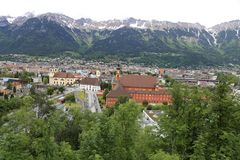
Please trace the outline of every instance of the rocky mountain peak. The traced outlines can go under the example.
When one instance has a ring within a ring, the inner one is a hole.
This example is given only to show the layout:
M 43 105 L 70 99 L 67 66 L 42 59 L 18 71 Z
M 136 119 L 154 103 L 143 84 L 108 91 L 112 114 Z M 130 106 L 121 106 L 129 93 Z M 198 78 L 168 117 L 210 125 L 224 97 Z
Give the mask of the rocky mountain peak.
M 9 25 L 9 23 L 6 16 L 1 16 L 0 19 L 0 27 L 4 27 L 8 25 Z
M 240 20 L 235 20 L 227 22 L 226 22 L 216 25 L 212 27 L 211 26 L 211 30 L 216 31 L 214 32 L 219 32 L 229 30 L 240 30 Z
M 75 20 L 72 18 L 62 14 L 54 13 L 44 13 L 46 14 L 42 14 L 36 17 L 42 20 L 45 19 L 47 19 L 49 21 L 53 21 L 61 25 L 62 26 L 66 26 L 70 28 L 76 28 L 77 26 L 75 24 Z
M 150 20 L 146 20 L 136 19 L 132 17 L 122 20 L 116 19 L 101 21 L 95 21 L 89 18 L 84 18 L 78 19 L 76 20 L 68 16 L 62 14 L 56 13 L 47 13 L 35 16 L 34 14 L 29 12 L 30 13 L 27 13 L 23 16 L 16 17 L 4 16 L 0 17 L 0 26 L 4 26 L 11 25 L 11 24 L 19 26 L 21 25 L 29 19 L 35 17 L 40 19 L 41 20 L 46 19 L 49 21 L 53 21 L 61 25 L 62 26 L 70 28 L 85 29 L 92 30 L 90 29 L 99 30 L 115 30 L 124 27 L 129 27 L 139 29 L 163 30 L 168 30 L 173 28 L 176 29 L 180 29 L 187 30 L 191 29 L 204 30 L 208 31 L 212 33 L 217 33 L 228 29 L 233 30 L 239 30 L 240 28 L 240 20 L 236 20 L 219 24 L 210 28 L 206 28 L 206 27 L 198 23 L 176 22 L 177 23 L 166 21 Z

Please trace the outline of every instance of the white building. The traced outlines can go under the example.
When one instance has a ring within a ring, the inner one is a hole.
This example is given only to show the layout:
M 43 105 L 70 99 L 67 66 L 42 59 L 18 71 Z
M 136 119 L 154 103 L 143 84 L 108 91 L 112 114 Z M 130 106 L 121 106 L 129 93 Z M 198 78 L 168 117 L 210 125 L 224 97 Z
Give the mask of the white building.
M 79 82 L 81 83 L 78 85 L 80 86 L 80 90 L 96 91 L 97 91 L 101 90 L 99 80 L 98 78 L 87 78 L 89 77 L 85 78 Z
M 33 83 L 42 83 L 42 79 L 41 75 L 38 75 L 38 76 L 31 78 L 33 79 Z

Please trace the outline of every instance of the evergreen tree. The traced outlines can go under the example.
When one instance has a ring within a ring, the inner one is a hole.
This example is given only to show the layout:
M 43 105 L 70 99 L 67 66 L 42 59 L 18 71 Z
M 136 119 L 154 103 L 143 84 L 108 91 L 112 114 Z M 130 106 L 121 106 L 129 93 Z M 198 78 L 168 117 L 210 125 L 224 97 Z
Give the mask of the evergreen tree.
M 9 96 L 6 94 L 4 94 L 4 99 L 7 100 L 9 99 Z
M 14 85 L 13 89 L 13 93 L 16 93 L 16 87 Z

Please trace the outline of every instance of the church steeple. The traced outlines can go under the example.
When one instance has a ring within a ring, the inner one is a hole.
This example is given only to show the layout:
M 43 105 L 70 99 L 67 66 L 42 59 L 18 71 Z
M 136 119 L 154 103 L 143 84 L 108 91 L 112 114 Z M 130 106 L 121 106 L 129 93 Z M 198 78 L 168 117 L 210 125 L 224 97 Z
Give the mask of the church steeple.
M 121 76 L 121 70 L 120 65 L 118 65 L 116 73 L 116 77 L 115 77 L 117 81 L 119 81 Z
M 119 82 L 121 75 L 121 69 L 119 64 L 116 69 L 117 69 L 116 72 L 115 78 L 113 78 L 112 83 L 112 89 L 116 89 L 115 88 Z

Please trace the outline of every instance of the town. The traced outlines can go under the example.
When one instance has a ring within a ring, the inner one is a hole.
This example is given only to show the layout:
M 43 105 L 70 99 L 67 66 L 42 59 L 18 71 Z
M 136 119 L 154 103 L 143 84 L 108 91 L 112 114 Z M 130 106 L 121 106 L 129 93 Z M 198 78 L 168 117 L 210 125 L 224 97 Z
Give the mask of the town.
M 55 1 L 43 0 L 39 1 L 27 0 L 2 0 L 0 7 L 0 160 L 240 160 L 240 0 L 207 1 L 175 0 L 123 0 L 119 1 L 105 0 L 63 0 Z
M 119 97 L 126 97 L 137 103 L 142 104 L 146 107 L 143 113 L 146 117 L 143 121 L 144 125 L 148 124 L 152 125 L 156 124 L 156 117 L 162 112 L 159 106 L 163 105 L 168 106 L 172 101 L 169 83 L 173 80 L 192 86 L 205 87 L 213 87 L 218 83 L 217 78 L 218 73 L 225 73 L 231 75 L 235 79 L 240 76 L 240 71 L 231 67 L 228 69 L 219 68 L 191 69 L 165 68 L 153 67 L 149 67 L 133 64 L 128 65 L 123 62 L 115 62 L 107 63 L 94 61 L 90 61 L 68 58 L 37 58 L 18 55 L 11 55 L 16 58 L 12 61 L 0 61 L 0 98 L 5 99 L 29 95 L 32 90 L 46 93 L 56 108 L 66 111 L 72 108 L 86 109 L 92 112 L 100 112 L 104 108 L 108 108 L 114 106 L 117 102 Z M 233 92 L 236 96 L 240 94 L 240 85 L 236 79 L 232 87 Z

